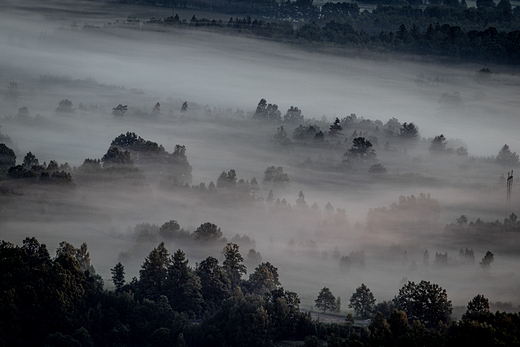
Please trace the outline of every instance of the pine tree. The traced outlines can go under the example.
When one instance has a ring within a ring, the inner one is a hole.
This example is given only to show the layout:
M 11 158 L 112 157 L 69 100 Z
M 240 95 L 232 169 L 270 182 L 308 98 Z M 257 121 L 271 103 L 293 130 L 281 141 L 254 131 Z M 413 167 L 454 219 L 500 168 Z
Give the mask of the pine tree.
M 505 144 L 499 152 L 496 158 L 496 163 L 503 165 L 515 166 L 518 164 L 519 160 L 519 155 L 516 154 L 516 152 L 512 152 L 507 144 Z
M 225 257 L 223 264 L 223 268 L 231 282 L 232 288 L 234 288 L 239 285 L 241 280 L 241 276 L 247 273 L 246 266 L 243 264 L 244 260 L 239 251 L 239 246 L 234 243 L 228 243 L 222 251 Z
M 124 267 L 121 262 L 118 262 L 112 270 L 111 268 L 112 278 L 112 279 L 116 288 L 116 292 L 122 291 L 121 290 L 125 283 L 124 271 Z

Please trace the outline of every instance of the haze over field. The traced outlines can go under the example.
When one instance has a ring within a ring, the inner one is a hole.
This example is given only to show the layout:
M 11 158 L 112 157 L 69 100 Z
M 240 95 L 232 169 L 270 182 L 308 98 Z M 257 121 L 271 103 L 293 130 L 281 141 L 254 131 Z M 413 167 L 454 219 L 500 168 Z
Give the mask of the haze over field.
M 163 146 L 171 154 L 177 144 L 186 146 L 186 155 L 193 169 L 191 185 L 215 183 L 221 172 L 235 170 L 238 179 L 257 179 L 261 187 L 254 202 L 208 203 L 205 198 L 163 188 L 152 172 L 146 172 L 146 185 L 125 188 L 113 184 L 84 185 L 72 174 L 77 189 L 61 195 L 46 193 L 1 196 L 0 238 L 18 244 L 27 236 L 35 236 L 52 251 L 63 239 L 77 246 L 87 241 L 94 266 L 108 284 L 111 268 L 120 260 L 125 262 L 128 280 L 137 274 L 145 255 L 161 241 L 157 235 L 142 239 L 133 234 L 135 225 L 142 223 L 161 225 L 173 219 L 190 232 L 206 221 L 219 225 L 228 241 L 236 234 L 249 236 L 257 242 L 241 248 L 243 256 L 253 247 L 280 270 L 282 284 L 301 295 L 304 309 L 310 307 L 319 289 L 326 286 L 346 300 L 362 282 L 370 287 L 379 301 L 391 299 L 406 280 L 429 280 L 445 288 L 454 305 L 464 305 L 479 292 L 494 301 L 520 303 L 519 232 L 502 234 L 491 239 L 466 237 L 445 232 L 445 227 L 462 215 L 490 222 L 519 214 L 520 198 L 514 188 L 510 204 L 506 207 L 506 186 L 499 178 L 513 167 L 495 164 L 495 157 L 505 143 L 514 151 L 520 151 L 520 139 L 518 135 L 520 78 L 515 71 L 494 66 L 492 75 L 483 77 L 476 72 L 483 66 L 443 66 L 402 60 L 350 57 L 347 51 L 329 55 L 264 40 L 183 29 L 161 32 L 121 28 L 80 30 L 84 23 L 100 25 L 134 16 L 146 22 L 151 16 L 168 16 L 172 10 L 132 6 L 117 13 L 114 6 L 95 2 L 61 2 L 5 1 L 0 7 L 0 88 L 4 93 L 12 81 L 18 83 L 20 95 L 17 99 L 1 98 L 0 131 L 11 138 L 19 165 L 29 150 L 43 163 L 52 160 L 78 168 L 86 158 L 102 158 L 114 138 L 129 131 Z M 277 105 L 282 114 L 292 105 L 301 109 L 308 125 L 317 124 L 325 134 L 333 121 L 356 113 L 357 121 L 322 147 L 309 140 L 283 146 L 272 139 L 282 124 L 290 137 L 299 124 L 259 122 L 251 119 L 261 98 Z M 351 133 L 374 128 L 360 122 L 360 118 L 377 122 L 381 141 L 374 144 L 379 162 L 389 170 L 385 175 L 369 174 L 369 165 L 354 162 L 352 169 L 340 166 L 352 144 Z M 420 138 L 411 145 L 394 140 L 385 150 L 387 123 L 393 118 L 419 126 Z M 370 208 L 389 207 L 402 196 L 418 198 L 423 193 L 424 210 L 394 210 L 403 225 L 383 213 L 367 219 Z M 181 246 L 193 266 L 209 254 L 218 256 L 222 246 L 202 251 L 191 244 L 172 240 L 166 244 L 171 253 Z M 434 155 L 428 149 L 434 136 L 445 135 L 449 149 L 466 148 L 470 156 Z M 269 166 L 282 166 L 291 183 L 283 188 L 261 183 Z M 345 269 L 333 255 L 336 245 L 342 257 L 364 250 L 363 262 Z M 477 264 L 488 250 L 496 255 L 490 272 L 484 272 Z M 64 98 L 73 102 L 74 112 L 64 115 L 54 111 Z M 293 209 L 264 202 L 272 188 L 275 198 L 285 199 Z M 299 210 L 295 203 L 301 190 L 309 207 L 316 201 L 318 209 Z M 461 247 L 475 250 L 473 263 L 458 258 Z M 128 105 L 127 117 L 115 117 L 111 111 L 119 104 Z M 435 252 L 450 254 L 448 264 L 434 265 Z M 459 95 L 456 103 L 443 102 L 442 94 Z M 26 106 L 31 114 L 24 120 L 16 115 Z M 160 102 L 160 114 L 151 116 L 155 103 Z M 188 101 L 188 113 L 179 112 L 184 101 Z M 423 263 L 426 248 L 431 258 Z M 333 211 L 324 209 L 329 201 Z M 395 229 L 384 229 L 395 222 Z

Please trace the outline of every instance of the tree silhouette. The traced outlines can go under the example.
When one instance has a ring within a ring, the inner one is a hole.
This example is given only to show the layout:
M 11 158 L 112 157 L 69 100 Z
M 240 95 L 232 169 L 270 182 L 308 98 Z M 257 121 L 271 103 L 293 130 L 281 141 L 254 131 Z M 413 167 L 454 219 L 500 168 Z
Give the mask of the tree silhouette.
M 241 278 L 242 275 L 247 273 L 246 265 L 243 264 L 244 260 L 239 251 L 239 246 L 234 243 L 228 243 L 221 252 L 224 254 L 225 259 L 223 263 L 223 267 L 229 278 L 231 282 L 233 288 L 240 284 Z
M 201 292 L 202 285 L 201 284 L 200 279 L 188 265 L 188 261 L 185 257 L 185 253 L 179 249 L 170 257 L 167 271 L 166 288 L 166 292 L 172 306 L 180 312 L 191 311 L 196 314 L 199 314 L 203 300 Z
M 194 233 L 195 235 L 195 239 L 201 241 L 210 243 L 211 242 L 215 242 L 221 239 L 222 235 L 221 229 L 219 228 L 214 224 L 207 222 L 206 222 L 196 229 Z
M 353 308 L 355 312 L 358 316 L 365 317 L 369 317 L 373 313 L 375 305 L 376 300 L 373 294 L 370 290 L 366 285 L 362 284 L 360 287 L 356 288 L 356 292 L 351 295 L 350 301 L 349 308 Z
M 340 136 L 343 129 L 340 122 L 339 118 L 336 117 L 336 118 L 333 124 L 330 125 L 329 130 L 329 135 L 333 137 L 335 137 Z
M 443 134 L 440 135 L 435 137 L 431 142 L 431 144 L 429 148 L 429 151 L 433 153 L 445 153 L 446 151 L 446 139 Z
M 181 107 L 181 112 L 183 113 L 187 112 L 188 108 L 188 104 L 186 100 L 185 103 L 184 101 Z
M 343 155 L 350 158 L 363 161 L 370 161 L 375 159 L 376 155 L 375 151 L 372 147 L 372 143 L 368 140 L 363 137 L 358 137 L 353 139 L 353 146 Z
M 452 312 L 452 304 L 447 298 L 446 290 L 435 284 L 423 280 L 417 284 L 413 282 L 409 282 L 400 289 L 395 301 L 398 309 L 404 311 L 407 315 L 410 321 L 418 320 L 428 327 L 434 327 L 441 321 L 446 324 Z
M 494 262 L 494 254 L 491 252 L 489 251 L 488 250 L 480 263 L 480 266 L 485 270 L 489 270 L 491 263 Z
M 115 116 L 123 116 L 124 114 L 128 109 L 127 105 L 118 104 L 116 107 L 112 108 L 112 114 Z
M 248 284 L 250 285 L 252 292 L 262 295 L 275 289 L 281 284 L 279 281 L 278 269 L 268 262 L 266 262 L 261 264 L 256 267 L 254 272 L 249 276 Z
M 139 286 L 141 290 L 141 295 L 145 298 L 153 300 L 157 300 L 163 291 L 164 289 L 167 276 L 168 259 L 169 255 L 166 249 L 163 241 L 158 246 L 152 250 L 146 258 L 139 272 L 140 279 L 139 282 Z
M 518 164 L 519 160 L 519 155 L 516 154 L 516 152 L 512 152 L 507 144 L 505 144 L 501 149 L 498 154 L 496 158 L 496 163 L 506 166 L 515 166 Z
M 289 108 L 284 116 L 284 122 L 293 123 L 302 123 L 304 120 L 304 116 L 302 115 L 302 111 L 297 107 L 290 106 L 290 108 Z
M 118 262 L 112 270 L 111 268 L 112 278 L 113 282 L 116 288 L 116 292 L 122 291 L 121 290 L 124 285 L 125 281 L 124 273 L 125 275 L 124 268 L 124 267 L 121 262 Z
M 315 307 L 322 310 L 325 312 L 328 310 L 334 313 L 337 309 L 335 296 L 332 293 L 329 288 L 325 287 L 323 288 L 322 288 L 316 300 L 315 301 Z
M 28 170 L 32 169 L 33 166 L 38 166 L 39 164 L 39 162 L 37 158 L 30 152 L 28 152 L 24 158 L 23 161 L 23 167 Z
M 0 143 L 0 177 L 2 177 L 6 176 L 9 171 L 10 168 L 15 166 L 16 164 L 16 156 L 13 150 L 2 143 Z
M 416 127 L 414 123 L 406 123 L 406 121 L 400 129 L 400 133 L 399 136 L 401 139 L 410 140 L 415 140 L 418 138 L 419 134 L 417 126 Z
M 489 312 L 490 310 L 489 300 L 482 295 L 478 294 L 467 304 L 467 310 L 465 314 L 464 314 L 462 318 L 469 318 L 469 317 Z

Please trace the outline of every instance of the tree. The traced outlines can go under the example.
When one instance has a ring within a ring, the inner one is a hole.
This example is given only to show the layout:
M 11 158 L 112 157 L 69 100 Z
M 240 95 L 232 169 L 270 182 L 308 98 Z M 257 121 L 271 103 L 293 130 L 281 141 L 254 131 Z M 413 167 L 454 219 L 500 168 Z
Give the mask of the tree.
M 329 130 L 329 135 L 333 137 L 336 137 L 341 135 L 341 132 L 343 129 L 340 122 L 339 118 L 336 117 L 336 118 L 333 124 L 330 125 Z
M 400 129 L 400 133 L 399 136 L 401 139 L 410 140 L 415 140 L 417 139 L 419 135 L 418 128 L 414 123 L 406 123 L 406 121 Z
M 28 152 L 24 158 L 23 161 L 22 165 L 25 169 L 30 170 L 31 170 L 33 166 L 38 166 L 39 164 L 39 162 L 37 158 L 30 152 Z
M 363 161 L 370 161 L 375 159 L 376 155 L 375 151 L 372 147 L 372 143 L 368 140 L 363 137 L 358 137 L 353 139 L 353 146 L 343 155 L 350 158 Z
M 313 138 L 313 141 L 318 142 L 323 142 L 325 141 L 325 137 L 323 132 L 321 130 L 315 134 Z
M 271 183 L 276 185 L 280 185 L 284 186 L 289 184 L 289 178 L 287 174 L 283 172 L 283 169 L 280 165 L 279 167 L 271 166 L 266 169 L 264 173 L 264 177 L 263 182 L 266 183 Z
M 157 300 L 160 296 L 163 293 L 167 276 L 167 270 L 169 261 L 168 259 L 169 255 L 166 249 L 163 241 L 158 246 L 152 250 L 146 258 L 139 272 L 140 279 L 139 280 L 139 286 L 141 290 L 141 295 L 145 298 L 153 300 Z
M 166 288 L 166 293 L 172 306 L 177 311 L 182 312 L 191 311 L 196 314 L 200 313 L 203 300 L 201 292 L 202 287 L 200 278 L 195 273 L 188 265 L 188 261 L 185 257 L 185 253 L 179 249 L 170 257 L 167 271 Z
M 306 209 L 308 206 L 305 200 L 305 196 L 302 191 L 300 191 L 297 199 L 296 200 L 296 206 L 300 208 Z
M 164 239 L 171 240 L 187 237 L 189 236 L 189 233 L 180 228 L 180 226 L 176 220 L 170 220 L 162 225 L 159 229 L 159 235 L 161 235 Z
M 121 262 L 118 262 L 112 270 L 111 268 L 112 278 L 113 282 L 116 288 L 116 292 L 122 291 L 121 290 L 124 285 L 125 281 L 124 273 L 125 275 L 124 268 L 124 267 Z
M 126 112 L 128 108 L 127 105 L 117 104 L 119 105 L 112 109 L 112 114 L 115 116 L 123 116 L 125 112 Z
M 6 95 L 6 98 L 11 99 L 17 99 L 19 96 L 20 95 L 19 88 L 18 84 L 15 82 L 10 82 Z
M 227 174 L 224 170 L 217 180 L 217 188 L 234 188 L 236 185 L 237 180 L 237 176 L 235 170 L 231 169 Z
M 264 118 L 267 112 L 266 113 L 267 104 L 266 100 L 262 98 L 259 102 L 256 109 L 255 113 L 253 115 L 253 119 L 260 119 Z
M 70 256 L 75 257 L 77 250 L 73 245 L 65 241 L 63 241 L 59 243 L 59 246 L 56 251 L 56 258 L 57 258 L 61 255 L 65 254 L 69 254 Z
M 15 166 L 16 164 L 16 156 L 13 150 L 8 147 L 4 144 L 0 142 L 0 177 L 5 177 L 9 171 L 10 168 Z
M 287 137 L 287 133 L 284 128 L 284 126 L 281 126 L 277 128 L 277 132 L 274 136 L 274 142 L 275 142 L 279 145 L 283 146 L 287 146 L 292 144 L 292 141 Z
M 428 327 L 435 327 L 441 320 L 444 324 L 448 321 L 452 312 L 452 306 L 451 301 L 447 299 L 447 295 L 446 290 L 435 284 L 423 280 L 417 284 L 410 281 L 401 288 L 395 300 L 397 309 L 405 312 L 410 321 L 418 320 Z
M 507 13 L 511 14 L 512 8 L 512 6 L 509 0 L 500 0 L 496 7 L 496 10 L 501 12 L 503 13 Z
M 499 152 L 496 158 L 496 163 L 506 166 L 515 166 L 518 164 L 519 160 L 519 155 L 516 154 L 516 152 L 512 152 L 507 144 L 505 144 Z
M 435 137 L 431 142 L 431 144 L 429 148 L 429 151 L 433 153 L 445 153 L 446 151 L 446 139 L 443 134 L 440 135 Z
M 266 100 L 262 98 L 258 104 L 255 112 L 253 115 L 253 119 L 265 120 L 272 121 L 280 121 L 281 119 L 281 113 L 278 109 L 278 106 L 275 104 L 267 104 Z
M 302 123 L 304 120 L 304 116 L 302 115 L 302 111 L 297 107 L 290 106 L 290 108 L 289 108 L 284 116 L 284 122 L 293 123 Z
M 194 232 L 195 234 L 195 239 L 200 241 L 209 243 L 218 241 L 221 239 L 222 235 L 221 229 L 219 228 L 214 224 L 207 222 L 203 224 Z
M 325 312 L 328 310 L 334 313 L 337 309 L 335 296 L 332 293 L 329 288 L 325 287 L 323 288 L 322 288 L 316 300 L 315 301 L 315 307 L 322 310 Z
M 79 264 L 81 270 L 85 272 L 88 270 L 92 276 L 93 274 L 94 276 L 95 272 L 94 268 L 90 263 L 90 255 L 88 251 L 88 247 L 86 242 L 83 242 L 79 249 L 76 249 L 76 253 L 75 257 Z
M 495 8 L 496 5 L 494 1 L 492 0 L 477 0 L 476 3 L 477 10 L 478 9 L 491 8 Z
M 278 106 L 275 104 L 269 104 L 267 105 L 266 114 L 266 119 L 269 121 L 281 121 L 281 113 L 278 109 Z
M 488 250 L 480 263 L 480 266 L 485 270 L 489 270 L 491 264 L 494 260 L 494 254 L 491 252 L 489 251 Z
M 382 174 L 387 173 L 387 168 L 383 165 L 379 163 L 378 164 L 374 164 L 370 166 L 369 171 L 369 173 Z
M 231 295 L 231 283 L 223 268 L 218 265 L 218 260 L 215 258 L 210 256 L 197 265 L 196 272 L 200 279 L 201 283 L 201 293 L 205 302 L 210 307 L 208 308 L 213 309 L 225 299 Z
M 231 282 L 232 288 L 234 288 L 239 285 L 241 280 L 241 276 L 247 273 L 247 267 L 243 264 L 244 260 L 239 251 L 239 246 L 234 243 L 228 243 L 221 252 L 224 254 L 225 259 L 223 263 L 223 268 Z
M 160 104 L 158 101 L 154 107 L 153 106 L 152 112 L 152 116 L 156 117 L 160 115 L 161 111 L 160 108 Z
M 360 287 L 356 288 L 356 292 L 351 295 L 350 301 L 349 308 L 353 308 L 356 314 L 364 318 L 371 316 L 374 310 L 375 306 L 376 299 L 375 299 L 373 294 L 368 287 L 363 284 Z
M 396 339 L 410 331 L 410 327 L 407 316 L 405 312 L 394 309 L 390 315 L 388 322 L 390 325 L 390 329 Z
M 256 267 L 254 272 L 250 276 L 248 282 L 252 292 L 258 294 L 262 295 L 275 289 L 282 284 L 279 281 L 278 269 L 268 262 L 264 262 L 266 263 L 262 263 Z
M 179 179 L 186 183 L 191 182 L 192 176 L 192 168 L 187 158 L 186 153 L 186 147 L 183 145 L 176 144 L 173 153 L 169 156 L 168 160 L 171 165 L 169 168 L 172 174 Z
M 101 160 L 103 163 L 103 168 L 107 168 L 117 166 L 125 165 L 129 166 L 133 166 L 134 164 L 133 160 L 132 160 L 130 152 L 125 150 L 124 152 L 119 150 L 117 147 L 110 147 L 105 154 Z
M 72 113 L 73 111 L 73 105 L 71 101 L 67 99 L 66 99 L 59 101 L 59 106 L 55 111 L 59 113 Z
M 188 108 L 188 104 L 186 100 L 185 103 L 184 101 L 181 107 L 181 112 L 183 113 L 187 112 Z
M 462 318 L 469 318 L 476 315 L 489 312 L 490 310 L 489 300 L 482 295 L 478 294 L 472 300 L 468 302 L 467 309 L 466 313 L 464 314 Z
M 466 215 L 461 215 L 460 217 L 456 219 L 458 225 L 463 226 L 467 224 L 468 220 L 468 219 Z

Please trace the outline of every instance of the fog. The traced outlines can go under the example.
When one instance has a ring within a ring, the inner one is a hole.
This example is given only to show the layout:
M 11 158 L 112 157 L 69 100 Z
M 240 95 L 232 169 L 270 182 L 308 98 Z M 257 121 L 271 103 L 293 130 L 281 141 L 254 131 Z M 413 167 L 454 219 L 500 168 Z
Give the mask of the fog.
M 317 52 L 280 43 L 190 29 L 174 29 L 163 32 L 147 30 L 148 22 L 131 29 L 113 28 L 82 30 L 85 23 L 101 26 L 133 15 L 145 22 L 151 17 L 171 16 L 171 9 L 108 5 L 95 2 L 58 2 L 6 1 L 0 7 L 0 89 L 4 94 L 12 81 L 19 85 L 19 98 L 1 98 L 0 131 L 11 138 L 19 165 L 29 150 L 43 163 L 52 160 L 78 168 L 86 158 L 102 158 L 114 138 L 129 131 L 161 145 L 171 154 L 177 144 L 184 145 L 192 171 L 191 185 L 214 183 L 223 171 L 235 170 L 238 179 L 257 179 L 261 187 L 255 202 L 213 202 L 183 191 L 163 189 L 159 183 L 161 176 L 145 170 L 146 183 L 137 187 L 118 182 L 83 182 L 71 173 L 77 188 L 64 192 L 15 189 L 18 194 L 1 194 L 0 238 L 18 244 L 27 236 L 35 236 L 52 251 L 63 239 L 77 246 L 87 241 L 93 265 L 110 288 L 110 269 L 120 260 L 124 262 L 128 280 L 137 275 L 145 256 L 162 240 L 156 234 L 144 239 L 133 233 L 137 224 L 148 223 L 158 226 L 173 219 L 191 233 L 205 221 L 218 225 L 228 240 L 239 233 L 255 240 L 255 247 L 241 246 L 243 257 L 253 247 L 278 268 L 283 286 L 300 294 L 304 309 L 309 308 L 324 285 L 343 298 L 344 308 L 355 288 L 365 282 L 379 301 L 392 299 L 405 280 L 428 280 L 444 287 L 455 305 L 464 305 L 479 292 L 493 301 L 509 301 L 520 305 L 519 234 L 514 232 L 478 238 L 445 232 L 445 226 L 464 214 L 469 220 L 502 221 L 519 210 L 520 198 L 514 188 L 509 206 L 506 202 L 506 185 L 498 179 L 513 168 L 496 164 L 494 158 L 505 143 L 514 151 L 520 151 L 518 129 L 520 79 L 516 72 L 500 66 L 491 68 L 495 73 L 485 78 L 476 73 L 483 66 L 446 66 L 382 56 L 356 56 L 346 51 Z M 325 134 L 332 121 L 356 114 L 358 120 L 382 121 L 381 127 L 393 118 L 419 126 L 420 138 L 411 145 L 392 141 L 393 150 L 384 150 L 383 133 L 375 146 L 378 161 L 389 170 L 383 175 L 368 174 L 369 165 L 354 163 L 354 168 L 338 169 L 352 143 L 351 133 L 365 131 L 359 122 L 343 130 L 342 138 L 330 138 L 327 146 L 316 146 L 310 141 L 294 141 L 292 146 L 278 146 L 272 138 L 282 124 L 290 137 L 298 124 L 253 121 L 252 116 L 261 98 L 279 106 L 282 117 L 290 106 L 299 107 L 309 124 L 317 124 Z M 388 209 L 402 197 L 419 196 L 427 193 L 440 207 L 394 213 L 405 222 L 392 229 L 385 214 L 369 219 L 369 210 L 384 207 Z M 223 245 L 202 249 L 187 241 L 167 241 L 169 252 L 183 247 L 192 266 L 209 255 L 219 256 Z M 432 155 L 428 149 L 433 137 L 444 133 L 449 148 L 465 147 L 470 156 Z M 262 183 L 267 166 L 282 166 L 291 184 L 283 188 Z M 336 246 L 343 257 L 364 250 L 364 263 L 342 268 L 332 254 Z M 478 264 L 488 249 L 496 255 L 490 271 L 483 271 Z M 55 111 L 61 99 L 73 102 L 74 112 L 65 115 Z M 459 248 L 473 248 L 475 261 L 469 264 L 459 258 Z M 318 209 L 299 210 L 295 203 L 301 190 L 309 207 L 316 201 Z M 292 208 L 264 202 L 272 188 L 275 199 L 285 199 Z M 125 117 L 114 116 L 111 110 L 119 104 L 129 105 Z M 449 254 L 448 264 L 434 264 L 436 252 Z M 443 102 L 442 94 L 460 93 L 456 103 Z M 160 102 L 160 116 L 150 116 L 155 103 Z M 16 115 L 23 106 L 30 110 L 26 119 Z M 180 113 L 182 102 L 188 101 L 188 113 Z M 422 259 L 427 248 L 430 256 L 428 265 Z M 180 18 L 189 20 L 192 13 L 186 10 Z M 324 211 L 329 201 L 335 210 Z M 302 165 L 309 157 L 314 164 Z

